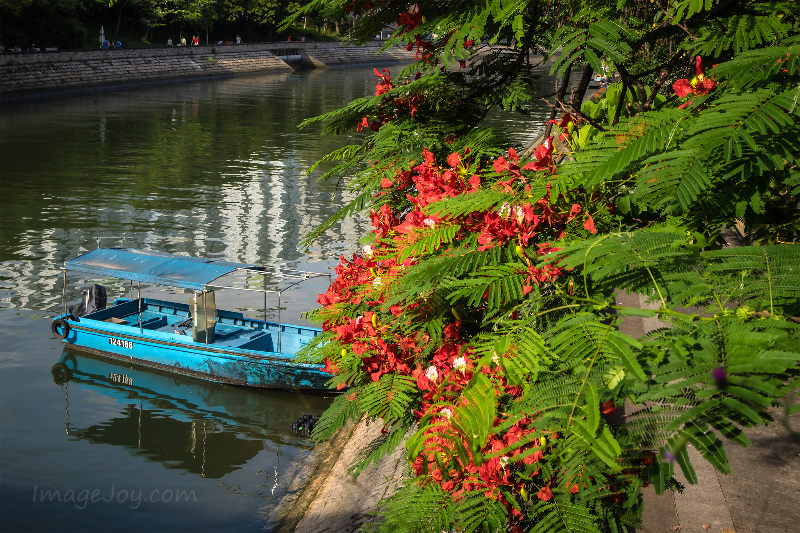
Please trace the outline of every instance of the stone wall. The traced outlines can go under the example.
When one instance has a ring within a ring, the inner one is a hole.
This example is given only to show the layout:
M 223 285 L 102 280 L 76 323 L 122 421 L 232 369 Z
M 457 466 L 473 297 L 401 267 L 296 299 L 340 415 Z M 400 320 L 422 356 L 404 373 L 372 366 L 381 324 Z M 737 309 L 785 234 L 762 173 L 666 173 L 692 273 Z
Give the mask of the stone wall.
M 367 63 L 376 65 L 391 62 L 402 62 L 409 63 L 414 61 L 414 52 L 409 52 L 402 48 L 395 48 L 379 53 L 379 43 L 371 43 L 362 47 L 348 46 L 342 46 L 338 44 L 308 43 L 295 43 L 300 46 L 306 55 L 319 64 L 315 63 L 316 66 L 333 67 Z M 286 47 L 294 43 L 285 43 Z
M 320 68 L 362 64 L 413 61 L 413 54 L 402 49 L 395 49 L 376 55 L 379 49 L 378 43 L 357 47 L 331 43 L 301 42 L 151 48 L 54 51 L 15 54 L 9 53 L 0 56 L 0 100 L 57 94 L 64 91 L 169 80 L 287 70 L 294 68 Z

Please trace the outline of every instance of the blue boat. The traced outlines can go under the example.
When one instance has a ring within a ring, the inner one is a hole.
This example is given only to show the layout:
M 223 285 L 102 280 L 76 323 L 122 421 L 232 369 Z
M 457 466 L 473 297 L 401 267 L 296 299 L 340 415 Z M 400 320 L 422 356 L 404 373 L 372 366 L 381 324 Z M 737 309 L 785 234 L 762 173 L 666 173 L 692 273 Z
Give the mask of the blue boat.
M 317 328 L 280 323 L 280 296 L 286 290 L 309 278 L 330 275 L 299 271 L 291 284 L 279 290 L 256 289 L 248 287 L 225 285 L 225 277 L 236 274 L 267 279 L 268 273 L 263 266 L 124 248 L 99 248 L 66 261 L 64 266 L 63 313 L 52 320 L 51 329 L 54 336 L 72 347 L 123 361 L 216 382 L 253 387 L 308 391 L 329 391 L 326 385 L 331 376 L 324 372 L 321 365 L 292 362 L 298 350 L 322 332 Z M 78 310 L 67 310 L 67 273 L 71 271 L 130 281 L 130 298 L 116 298 L 111 306 L 106 307 L 106 289 L 101 285 L 94 285 L 84 292 Z M 264 293 L 264 320 L 246 317 L 241 312 L 217 310 L 215 300 L 215 290 L 234 289 Z M 141 297 L 141 283 L 168 286 L 192 290 L 188 303 Z M 278 296 L 278 323 L 266 321 L 266 298 L 270 293 Z

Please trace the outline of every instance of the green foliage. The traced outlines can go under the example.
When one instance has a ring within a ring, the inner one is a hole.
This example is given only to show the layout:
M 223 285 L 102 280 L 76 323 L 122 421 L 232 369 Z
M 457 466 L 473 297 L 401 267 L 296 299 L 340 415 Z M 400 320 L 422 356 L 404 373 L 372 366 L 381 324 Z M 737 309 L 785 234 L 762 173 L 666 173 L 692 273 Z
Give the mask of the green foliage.
M 16 45 L 26 50 L 33 42 L 42 47 L 56 47 L 64 49 L 97 48 L 100 26 L 104 28 L 105 36 L 110 39 L 126 41 L 130 47 L 145 46 L 163 46 L 169 36 L 176 42 L 180 35 L 187 36 L 209 33 L 211 44 L 221 40 L 232 41 L 238 33 L 248 42 L 286 40 L 287 34 L 292 36 L 307 35 L 313 40 L 335 40 L 330 34 L 337 27 L 346 28 L 350 24 L 343 18 L 331 19 L 322 17 L 314 10 L 294 27 L 287 26 L 282 37 L 277 33 L 279 24 L 292 10 L 307 2 L 282 2 L 278 0 L 0 0 L 0 34 L 6 50 Z
M 387 82 L 381 75 L 376 94 L 322 117 L 332 134 L 374 124 L 362 144 L 330 154 L 336 165 L 323 178 L 346 176 L 357 197 L 337 218 L 370 210 L 376 230 L 367 240 L 371 250 L 343 265 L 329 304 L 316 314 L 331 332 L 314 348 L 319 358 L 340 368 L 333 382 L 351 388 L 325 418 L 321 435 L 357 417 L 380 418 L 390 432 L 365 453 L 357 472 L 404 442 L 413 477 L 383 504 L 373 529 L 385 531 L 497 530 L 518 527 L 531 531 L 625 531 L 642 517 L 641 486 L 649 481 L 659 493 L 676 487 L 675 467 L 692 483 L 698 480 L 685 447 L 690 443 L 720 472 L 730 472 L 724 441 L 749 445 L 742 428 L 768 423 L 784 397 L 796 398 L 800 367 L 800 173 L 797 166 L 800 131 L 799 8 L 792 2 L 684 0 L 655 4 L 633 1 L 517 2 L 422 2 L 404 11 L 382 2 L 363 12 L 350 37 L 359 42 L 395 20 L 399 26 L 385 46 L 416 46 L 421 60 Z M 613 71 L 617 80 L 590 101 L 562 90 L 551 97 L 556 111 L 574 116 L 549 128 L 558 152 L 541 140 L 532 169 L 508 147 L 502 133 L 481 126 L 486 113 L 494 107 L 522 111 L 533 96 L 534 79 L 526 58 L 529 50 L 554 50 L 552 72 L 558 75 Z M 638 339 L 622 333 L 621 324 L 635 317 L 657 317 L 661 326 Z M 316 1 L 308 6 L 333 14 L 361 8 L 350 1 Z M 620 290 L 644 296 L 647 307 L 619 305 Z M 626 400 L 636 405 L 623 424 L 613 413 Z M 741 241 L 728 245 L 735 227 Z
M 454 520 L 450 496 L 435 484 L 431 484 L 421 487 L 414 483 L 409 483 L 387 498 L 378 513 L 378 521 L 365 523 L 361 529 L 366 532 L 375 531 L 405 532 L 420 531 L 441 532 L 449 529 Z

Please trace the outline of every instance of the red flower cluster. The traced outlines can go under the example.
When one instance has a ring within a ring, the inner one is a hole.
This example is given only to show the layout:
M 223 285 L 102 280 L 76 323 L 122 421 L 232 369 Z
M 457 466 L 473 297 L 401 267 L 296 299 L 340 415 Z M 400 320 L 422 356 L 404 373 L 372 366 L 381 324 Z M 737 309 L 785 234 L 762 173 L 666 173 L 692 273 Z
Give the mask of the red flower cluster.
M 524 417 L 512 425 L 502 436 L 492 435 L 484 448 L 480 450 L 480 455 L 496 455 L 485 461 L 476 461 L 474 455 L 462 441 L 463 437 L 453 423 L 458 421 L 455 407 L 438 405 L 430 410 L 433 423 L 424 430 L 426 438 L 424 451 L 413 462 L 412 467 L 417 475 L 428 474 L 441 485 L 443 489 L 457 497 L 468 491 L 483 491 L 487 498 L 502 500 L 501 487 L 512 487 L 520 490 L 524 483 L 514 475 L 517 465 L 533 465 L 545 459 L 547 438 L 542 438 L 544 434 L 533 426 L 534 420 Z M 516 448 L 501 456 L 497 453 L 510 447 L 523 438 L 532 442 L 534 446 Z M 540 498 L 546 501 L 550 498 L 541 493 Z M 554 434 L 549 437 L 555 440 L 558 435 Z M 540 475 L 538 469 L 531 475 Z
M 407 33 L 413 30 L 423 22 L 423 16 L 418 5 L 416 4 L 411 4 L 406 11 L 403 11 L 396 21 L 399 26 L 403 26 L 404 28 L 402 33 Z
M 569 140 L 572 133 L 576 127 L 578 127 L 581 121 L 580 117 L 576 117 L 566 112 L 560 120 L 556 119 L 550 120 L 545 124 L 555 124 L 563 130 L 559 138 L 563 140 Z
M 356 129 L 359 132 L 367 128 L 377 132 L 383 124 L 397 117 L 402 113 L 407 112 L 413 117 L 418 110 L 419 105 L 423 99 L 422 96 L 408 93 L 407 95 L 393 97 L 385 96 L 378 109 L 377 115 L 371 122 L 369 116 L 364 116 L 358 124 Z M 382 72 L 373 69 L 375 74 L 379 79 L 376 85 L 376 96 L 381 96 L 385 94 L 395 87 L 392 81 L 389 69 L 385 68 Z
M 383 180 L 379 197 L 394 198 L 403 193 L 412 208 L 397 213 L 388 202 L 370 211 L 374 241 L 349 261 L 342 257 L 334 284 L 317 300 L 324 308 L 324 330 L 333 334 L 335 345 L 344 347 L 341 356 L 331 355 L 325 366 L 332 372 L 356 368 L 373 383 L 388 374 L 413 377 L 421 399 L 414 413 L 421 426 L 422 450 L 413 463 L 415 472 L 437 482 L 456 497 L 467 491 L 483 491 L 486 496 L 506 503 L 513 522 L 521 512 L 502 498 L 501 487 L 519 490 L 534 483 L 538 499 L 546 501 L 552 498 L 551 479 L 543 479 L 536 465 L 549 453 L 545 443 L 559 437 L 536 427 L 535 416 L 513 420 L 501 412 L 494 422 L 496 429 L 476 451 L 472 435 L 466 435 L 460 422 L 468 401 L 463 392 L 475 377 L 488 380 L 497 397 L 513 400 L 522 396 L 522 388 L 508 379 L 502 359 L 515 356 L 516 347 L 498 355 L 485 365 L 471 349 L 465 328 L 455 310 L 451 321 L 445 322 L 437 345 L 426 333 L 404 334 L 402 324 L 415 320 L 426 320 L 431 311 L 423 297 L 387 304 L 387 288 L 419 259 L 414 257 L 398 262 L 406 248 L 423 236 L 445 225 L 457 227 L 453 244 L 477 239 L 479 252 L 506 245 L 514 245 L 525 266 L 518 274 L 526 295 L 534 284 L 553 283 L 562 273 L 556 266 L 531 260 L 558 249 L 554 245 L 576 222 L 594 233 L 593 219 L 582 205 L 551 195 L 549 185 L 543 198 L 533 199 L 531 184 L 555 171 L 552 137 L 536 150 L 536 160 L 521 167 L 519 155 L 512 149 L 486 167 L 472 160 L 469 149 L 449 154 L 442 165 L 428 148 L 422 151 L 422 161 Z M 438 215 L 430 206 L 441 200 L 466 195 L 491 187 L 509 194 L 509 201 L 498 208 L 457 215 Z M 376 73 L 380 79 L 375 94 L 383 95 L 393 86 L 388 72 Z M 578 483 L 573 481 L 567 490 L 578 491 Z M 611 407 L 607 402 L 602 409 L 610 413 Z M 525 477 L 516 474 L 524 469 Z
M 390 72 L 388 68 L 383 69 L 382 73 L 378 72 L 377 69 L 373 68 L 375 75 L 380 79 L 376 85 L 376 91 L 375 95 L 378 96 L 383 95 L 394 87 L 390 76 Z
M 537 229 L 541 225 L 548 230 L 546 234 L 559 241 L 564 236 L 566 225 L 576 217 L 582 209 L 579 204 L 574 204 L 569 212 L 560 212 L 549 195 L 550 186 L 547 185 L 548 195 L 533 203 L 522 203 L 518 205 L 505 204 L 497 211 L 491 211 L 484 214 L 483 223 L 478 240 L 481 245 L 480 251 L 515 240 L 522 246 L 528 246 L 530 241 L 537 233 Z M 496 172 L 508 175 L 511 179 L 498 181 L 498 185 L 508 192 L 512 192 L 512 183 L 518 180 L 527 181 L 520 170 L 518 156 L 512 147 L 509 151 L 509 160 L 502 156 L 495 161 L 493 167 Z M 551 137 L 535 149 L 536 161 L 526 164 L 521 170 L 546 170 L 551 173 L 556 170 L 552 158 L 554 149 Z M 559 249 L 550 247 L 549 243 L 543 242 L 538 244 L 536 255 L 542 255 Z M 596 233 L 592 217 L 587 214 L 585 228 L 593 233 Z M 530 185 L 526 183 L 524 191 L 531 193 Z M 551 266 L 553 272 L 557 275 L 556 269 Z
M 388 334 L 386 326 L 381 326 L 377 314 L 371 310 L 354 318 L 344 317 L 339 320 L 328 320 L 323 325 L 324 330 L 335 332 L 338 343 L 350 346 L 353 353 L 361 358 L 361 370 L 370 376 L 373 381 L 378 381 L 383 374 L 391 373 L 411 374 L 411 365 L 415 356 L 420 350 L 415 339 L 396 334 Z M 366 246 L 363 252 L 364 256 L 354 255 L 352 261 L 347 261 L 342 255 L 336 269 L 337 277 L 325 294 L 318 296 L 318 303 L 327 308 L 332 308 L 340 304 L 358 305 L 363 301 L 369 305 L 379 307 L 385 299 L 382 288 L 383 280 L 387 281 L 400 270 L 411 264 L 410 259 L 400 264 L 395 258 L 379 261 L 372 258 L 373 253 L 371 247 Z M 335 361 L 325 360 L 326 371 L 335 373 L 339 371 L 339 366 Z M 390 311 L 395 315 L 402 313 L 402 306 L 393 306 Z M 384 278 L 375 276 L 379 271 Z M 341 384 L 338 388 L 344 388 L 346 384 Z M 407 308 L 414 309 L 413 304 Z
M 357 305 L 361 302 L 361 294 L 358 288 L 368 283 L 373 276 L 369 270 L 371 263 L 364 258 L 354 254 L 352 262 L 346 260 L 344 256 L 340 256 L 340 264 L 335 268 L 337 277 L 329 287 L 326 293 L 318 296 L 317 301 L 324 307 L 335 305 L 344 302 Z
M 406 51 L 412 51 L 416 45 L 415 60 L 419 60 L 421 57 L 424 62 L 429 62 L 432 58 L 432 54 L 433 46 L 430 42 L 422 40 L 420 34 L 415 34 L 415 41 L 407 44 Z

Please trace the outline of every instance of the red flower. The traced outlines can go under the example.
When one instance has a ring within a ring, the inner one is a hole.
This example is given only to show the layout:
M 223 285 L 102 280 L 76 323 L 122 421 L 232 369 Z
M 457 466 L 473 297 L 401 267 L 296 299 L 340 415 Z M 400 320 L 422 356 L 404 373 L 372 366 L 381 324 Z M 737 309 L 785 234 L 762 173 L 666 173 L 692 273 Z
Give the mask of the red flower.
M 568 218 L 567 217 L 567 222 L 571 221 L 581 210 L 581 206 L 578 204 L 573 204 L 570 211 Z
M 538 268 L 532 265 L 528 267 L 528 275 L 522 290 L 525 295 L 532 291 L 531 283 L 535 283 L 537 286 L 541 283 L 554 281 L 561 274 L 561 270 L 549 263 L 545 263 L 542 268 Z
M 540 500 L 544 501 L 548 501 L 552 499 L 553 497 L 553 493 L 548 484 L 539 491 L 537 492 L 537 496 Z
M 553 136 L 551 136 L 537 147 L 534 154 L 537 160 L 537 161 L 526 164 L 523 168 L 523 170 L 533 170 L 538 171 L 546 169 L 549 169 L 551 173 L 555 171 L 555 166 L 552 160 L 552 156 L 554 152 Z
M 601 410 L 604 416 L 611 416 L 616 413 L 618 409 L 612 399 L 605 402 L 601 404 Z
M 562 130 L 562 134 L 560 135 L 560 139 L 567 140 L 572 132 L 571 133 L 570 128 L 573 128 L 582 120 L 578 117 L 574 117 L 569 113 L 565 113 L 562 117 L 560 121 L 557 119 L 550 120 L 545 124 L 557 124 Z
M 591 233 L 596 235 L 597 231 L 594 225 L 593 218 L 589 215 L 587 215 L 587 218 L 584 224 L 584 228 L 591 232 Z
M 461 163 L 461 155 L 456 152 L 450 154 L 447 158 L 447 163 L 454 169 L 460 165 Z
M 370 213 L 372 225 L 376 228 L 373 232 L 378 237 L 385 237 L 392 228 L 396 221 L 392 213 L 391 207 L 388 204 L 384 204 L 377 213 L 373 208 Z
M 383 74 L 379 73 L 374 67 L 374 72 L 380 79 L 376 86 L 376 96 L 379 96 L 387 92 L 393 88 L 393 85 L 390 76 L 390 72 L 387 68 L 383 69 Z
M 679 79 L 673 85 L 673 90 L 678 97 L 685 97 L 692 94 L 699 95 L 704 95 L 708 94 L 715 88 L 716 84 L 715 79 L 710 79 L 705 76 L 702 66 L 702 58 L 698 55 L 696 58 L 696 76 L 690 81 L 687 79 Z M 679 108 L 684 108 L 692 103 L 693 99 L 679 106 Z
M 409 32 L 421 24 L 422 20 L 422 14 L 418 5 L 413 3 L 406 11 L 404 11 L 396 21 L 397 24 L 401 26 L 405 26 L 403 33 Z

